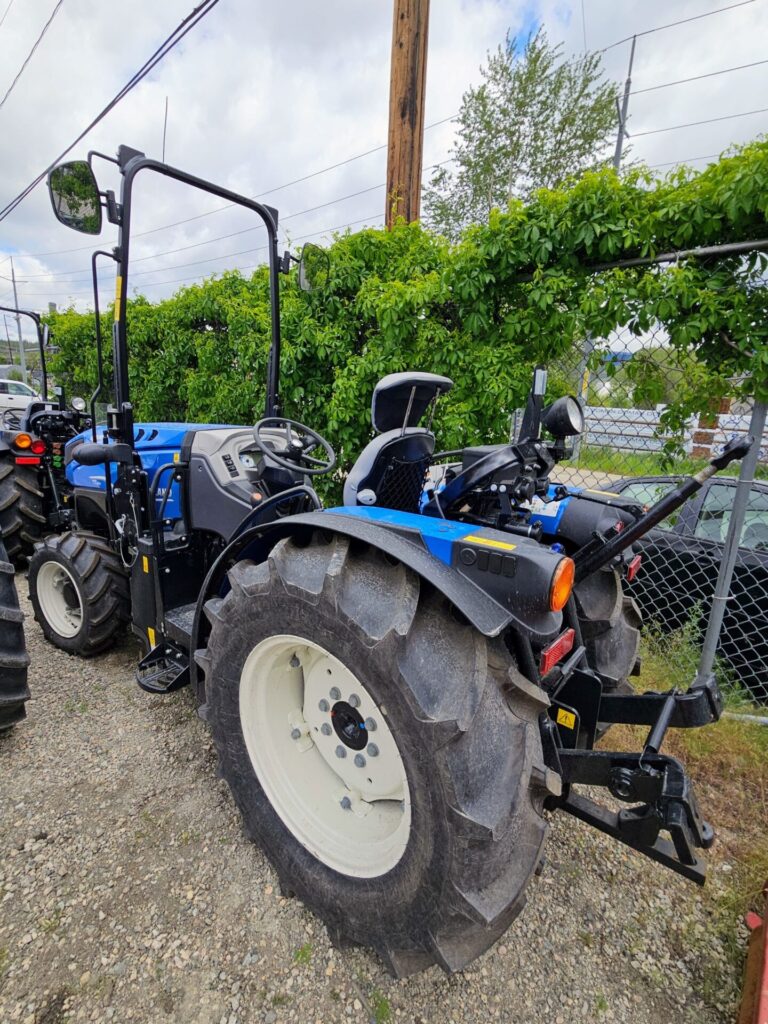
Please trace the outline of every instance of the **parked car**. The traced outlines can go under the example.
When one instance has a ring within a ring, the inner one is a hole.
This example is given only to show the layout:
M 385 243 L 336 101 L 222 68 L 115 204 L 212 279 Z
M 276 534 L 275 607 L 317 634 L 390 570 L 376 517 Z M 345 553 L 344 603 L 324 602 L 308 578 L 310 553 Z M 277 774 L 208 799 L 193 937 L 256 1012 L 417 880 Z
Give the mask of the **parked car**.
M 23 413 L 31 401 L 40 400 L 41 396 L 30 386 L 20 381 L 0 378 L 0 417 L 8 410 L 18 413 Z
M 647 620 L 654 621 L 666 630 L 679 628 L 689 622 L 694 613 L 703 631 L 710 611 L 729 526 L 737 479 L 717 477 L 712 479 L 675 515 L 641 539 L 635 546 L 642 555 L 641 569 L 629 588 Z M 719 654 L 741 683 L 762 703 L 768 703 L 768 483 L 756 481 L 751 490 L 718 650 Z M 615 481 L 605 488 L 648 505 L 653 504 L 682 478 L 673 476 L 649 476 Z

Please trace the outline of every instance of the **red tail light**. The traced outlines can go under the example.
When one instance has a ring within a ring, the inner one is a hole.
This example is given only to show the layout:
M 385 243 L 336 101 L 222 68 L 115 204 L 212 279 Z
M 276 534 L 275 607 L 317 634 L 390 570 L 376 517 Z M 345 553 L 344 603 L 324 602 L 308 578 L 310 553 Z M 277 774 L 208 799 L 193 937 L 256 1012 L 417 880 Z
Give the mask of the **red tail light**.
M 43 455 L 46 451 L 46 444 L 42 439 L 37 439 L 32 442 L 30 448 L 31 452 L 36 455 Z
M 630 562 L 627 569 L 626 578 L 628 582 L 632 582 L 640 568 L 642 559 L 642 555 L 638 554 Z
M 575 637 L 575 632 L 573 628 L 569 628 L 562 633 L 555 641 L 542 651 L 540 658 L 540 672 L 542 676 L 546 676 L 561 659 L 572 650 Z

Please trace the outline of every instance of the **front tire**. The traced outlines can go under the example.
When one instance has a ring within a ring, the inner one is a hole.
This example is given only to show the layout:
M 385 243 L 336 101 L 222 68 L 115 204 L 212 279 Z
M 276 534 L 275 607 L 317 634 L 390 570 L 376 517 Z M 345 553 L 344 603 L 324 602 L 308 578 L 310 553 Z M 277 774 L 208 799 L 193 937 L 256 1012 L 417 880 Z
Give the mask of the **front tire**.
M 222 772 L 242 813 L 247 834 L 262 846 L 286 890 L 296 893 L 324 921 L 334 942 L 374 947 L 392 972 L 400 977 L 436 963 L 449 972 L 465 967 L 504 932 L 523 906 L 525 888 L 539 862 L 546 831 L 542 802 L 558 781 L 543 766 L 537 718 L 548 703 L 543 693 L 520 675 L 503 641 L 484 638 L 419 576 L 374 549 L 353 547 L 345 538 L 315 539 L 307 546 L 281 540 L 265 564 L 239 563 L 230 571 L 231 593 L 206 606 L 212 626 L 208 649 L 197 654 L 205 671 L 208 714 Z
M 129 618 L 129 590 L 128 579 L 118 557 L 105 540 L 93 534 L 70 532 L 57 536 L 51 536 L 38 546 L 29 563 L 29 588 L 35 617 L 48 641 L 68 653 L 88 657 L 109 648 Z

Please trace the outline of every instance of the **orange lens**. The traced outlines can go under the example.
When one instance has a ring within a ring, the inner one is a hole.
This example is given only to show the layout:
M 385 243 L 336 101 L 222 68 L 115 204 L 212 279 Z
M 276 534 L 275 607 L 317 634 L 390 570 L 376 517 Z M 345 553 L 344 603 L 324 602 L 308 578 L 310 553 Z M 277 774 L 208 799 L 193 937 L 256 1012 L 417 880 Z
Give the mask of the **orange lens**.
M 561 611 L 568 601 L 574 584 L 575 564 L 571 558 L 565 557 L 559 561 L 554 573 L 550 591 L 550 609 L 555 612 Z
M 14 443 L 17 448 L 23 449 L 27 449 L 31 447 L 32 439 L 28 433 L 18 433 L 14 439 Z

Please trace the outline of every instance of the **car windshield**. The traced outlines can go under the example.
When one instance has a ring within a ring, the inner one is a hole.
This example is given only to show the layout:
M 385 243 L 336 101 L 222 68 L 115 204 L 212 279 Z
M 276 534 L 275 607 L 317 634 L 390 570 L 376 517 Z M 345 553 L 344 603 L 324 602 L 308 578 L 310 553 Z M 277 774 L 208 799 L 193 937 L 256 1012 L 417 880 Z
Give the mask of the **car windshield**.
M 676 486 L 676 481 L 669 478 L 659 478 L 633 481 L 621 488 L 620 492 L 623 497 L 631 499 L 641 505 L 650 506 L 654 504 Z M 660 523 L 657 528 L 664 529 L 670 529 L 674 527 L 679 517 L 679 510 L 677 510 Z
M 695 536 L 703 539 L 724 542 L 727 536 L 736 488 L 725 484 L 712 484 L 707 492 L 695 530 Z M 740 546 L 754 550 L 768 551 L 768 491 L 756 488 L 751 488 L 744 525 L 741 531 Z

